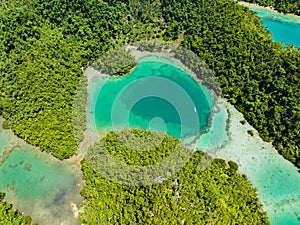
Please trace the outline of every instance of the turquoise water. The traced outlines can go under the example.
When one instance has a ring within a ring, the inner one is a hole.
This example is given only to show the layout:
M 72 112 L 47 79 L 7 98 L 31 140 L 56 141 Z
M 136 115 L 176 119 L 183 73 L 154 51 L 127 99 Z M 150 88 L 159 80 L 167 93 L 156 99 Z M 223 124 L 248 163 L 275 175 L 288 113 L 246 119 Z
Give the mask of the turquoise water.
M 251 10 L 257 13 L 257 14 L 262 20 L 264 26 L 267 26 L 267 28 L 272 34 L 272 38 L 277 42 L 282 42 L 283 46 L 285 44 L 291 44 L 300 47 L 300 18 L 295 18 L 291 16 L 288 16 L 277 13 L 272 11 L 254 7 L 250 7 Z
M 129 75 L 121 78 L 97 79 L 89 89 L 89 108 L 91 120 L 95 124 L 97 129 L 109 129 L 125 127 L 142 127 L 161 131 L 165 131 L 174 136 L 181 137 L 180 123 L 183 115 L 188 118 L 196 114 L 201 125 L 196 129 L 187 122 L 187 133 L 205 131 L 200 137 L 197 143 L 197 147 L 214 155 L 220 157 L 238 162 L 242 173 L 246 174 L 252 184 L 257 190 L 272 225 L 278 225 L 299 224 L 300 212 L 300 182 L 299 175 L 295 167 L 281 157 L 272 147 L 269 142 L 267 147 L 262 148 L 263 142 L 250 137 L 246 128 L 243 136 L 228 136 L 226 131 L 228 115 L 227 109 L 223 103 L 213 104 L 213 97 L 208 97 L 206 89 L 196 84 L 190 76 L 177 68 L 156 59 L 139 62 L 136 70 Z M 184 107 L 187 112 L 180 110 L 179 103 L 185 103 L 186 99 L 176 95 L 178 102 L 170 97 L 179 93 L 172 84 L 180 84 L 194 103 Z M 240 117 L 233 122 L 240 126 Z M 157 78 L 165 78 L 169 81 L 165 83 Z M 153 80 L 143 80 L 150 76 Z M 153 86 L 160 91 L 154 92 Z M 213 112 L 212 120 L 208 119 Z M 204 113 L 204 115 L 198 115 L 198 113 Z M 171 88 L 166 88 L 169 84 Z
M 252 156 L 255 163 L 253 164 L 252 173 L 250 172 L 248 176 L 259 192 L 260 197 L 262 201 L 266 202 L 269 218 L 272 225 L 283 225 L 294 224 L 292 225 L 300 224 L 300 175 L 295 167 L 276 153 L 271 151 L 273 149 L 260 149 L 260 153 Z
M 71 172 L 67 170 L 66 166 L 61 163 L 52 161 L 48 159 L 46 155 L 38 154 L 34 152 L 18 148 L 12 152 L 0 168 L 0 178 L 1 176 L 0 190 L 4 191 L 8 187 L 13 190 L 14 194 L 18 195 L 18 199 L 26 200 L 39 199 L 46 199 L 52 193 L 59 189 L 63 188 L 67 184 L 74 182 L 74 177 L 70 176 L 65 176 Z
M 236 109 L 232 106 L 228 106 L 230 114 L 230 123 L 229 128 L 230 140 L 227 145 L 224 146 L 216 151 L 214 149 L 206 148 L 203 149 L 217 157 L 223 158 L 227 160 L 232 160 L 238 163 L 240 173 L 245 174 L 254 188 L 256 188 L 260 200 L 263 204 L 263 208 L 267 212 L 271 225 L 295 225 L 300 224 L 300 174 L 295 166 L 277 153 L 271 143 L 264 142 L 258 135 L 252 137 L 246 131 L 254 129 L 248 124 L 243 125 L 239 122 L 244 119 L 241 113 L 238 113 Z
M 211 125 L 206 133 L 202 134 L 197 142 L 197 147 L 200 149 L 204 151 L 208 151 L 215 150 L 222 147 L 225 144 L 229 141 L 229 139 L 226 128 L 227 126 L 228 113 L 224 104 L 221 103 L 217 105 L 217 109 L 211 121 Z
M 273 33 L 273 34 L 272 38 L 277 42 L 281 42 L 284 44 L 291 44 L 296 46 L 300 46 L 300 24 L 292 24 L 284 23 L 268 19 L 263 19 L 263 24 L 266 26 L 268 26 L 268 30 Z
M 9 151 L 9 155 L 5 158 L 0 154 L 0 161 L 5 160 L 0 166 L 0 192 L 6 192 L 6 200 L 14 205 L 14 207 L 25 213 L 27 215 L 31 216 L 34 222 L 42 225 L 55 224 L 65 224 L 69 225 L 78 224 L 77 220 L 73 215 L 70 203 L 72 202 L 79 205 L 82 200 L 79 194 L 80 190 L 80 183 L 81 176 L 79 168 L 67 164 L 54 158 L 50 154 L 43 153 L 14 136 L 10 131 L 0 130 L 0 153 L 5 149 Z M 2 125 L 0 120 L 0 127 Z
M 276 159 L 271 161 L 270 160 L 260 167 L 261 172 L 259 174 L 257 178 L 259 182 L 261 192 L 264 196 L 264 198 L 268 203 L 272 209 L 272 213 L 270 213 L 270 221 L 272 225 L 295 224 L 300 224 L 300 175 L 294 167 L 288 163 L 281 163 L 281 161 Z
M 89 90 L 89 109 L 95 125 L 98 130 L 120 129 L 129 127 L 134 128 L 151 129 L 166 132 L 170 135 L 180 138 L 189 137 L 204 131 L 209 124 L 209 119 L 211 115 L 211 110 L 214 103 L 214 98 L 210 93 L 207 88 L 199 84 L 189 75 L 185 71 L 165 60 L 153 57 L 150 57 L 140 61 L 132 73 L 122 77 L 105 79 L 101 78 L 93 83 Z

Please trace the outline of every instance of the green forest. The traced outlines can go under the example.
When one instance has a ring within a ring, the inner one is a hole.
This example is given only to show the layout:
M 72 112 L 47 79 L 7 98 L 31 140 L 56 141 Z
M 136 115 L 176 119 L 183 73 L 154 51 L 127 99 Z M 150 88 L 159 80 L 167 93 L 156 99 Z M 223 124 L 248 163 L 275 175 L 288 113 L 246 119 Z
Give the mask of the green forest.
M 292 13 L 298 15 L 300 15 L 300 2 L 297 0 L 258 0 L 243 0 L 246 2 L 258 4 L 265 7 L 270 6 L 274 7 L 277 11 L 284 13 Z
M 77 144 L 72 131 L 72 102 L 79 80 L 82 75 L 81 69 L 112 47 L 132 41 L 152 39 L 178 40 L 203 58 L 218 78 L 225 96 L 244 114 L 246 118 L 260 133 L 265 140 L 271 141 L 281 154 L 299 167 L 299 105 L 297 100 L 299 96 L 299 51 L 291 47 L 282 51 L 280 45 L 273 42 L 268 32 L 264 30 L 259 19 L 248 9 L 228 0 L 208 1 L 146 1 L 145 5 L 138 1 L 82 1 L 36 1 L 22 1 L 3 2 L 1 9 L 1 64 L 1 88 L 0 107 L 1 114 L 10 122 L 10 126 L 18 136 L 61 159 L 71 157 L 76 151 Z
M 4 1 L 0 10 L 1 19 L 0 64 L 1 77 L 0 84 L 0 111 L 2 116 L 9 121 L 8 126 L 20 137 L 61 159 L 68 158 L 76 153 L 77 143 L 73 134 L 72 119 L 72 109 L 73 99 L 79 80 L 83 76 L 81 68 L 91 63 L 109 49 L 123 44 L 141 40 L 160 39 L 177 42 L 190 49 L 201 57 L 208 65 L 218 79 L 225 96 L 246 118 L 259 132 L 264 140 L 271 141 L 281 154 L 300 168 L 299 133 L 299 75 L 300 55 L 299 50 L 291 46 L 283 50 L 280 44 L 272 41 L 270 33 L 265 30 L 260 21 L 249 9 L 229 0 L 199 1 L 186 0 L 182 1 L 167 0 L 161 1 L 111 1 L 107 2 L 99 0 L 81 1 L 51 1 L 35 0 L 33 1 Z
M 28 216 L 24 216 L 17 210 L 12 209 L 12 205 L 8 203 L 4 202 L 3 198 L 4 200 L 5 195 L 4 193 L 0 193 L 0 224 L 11 225 L 28 225 L 32 224 L 31 222 L 31 218 Z
M 86 199 L 82 207 L 85 213 L 80 216 L 79 223 L 88 225 L 103 224 L 196 224 L 268 224 L 268 220 L 260 205 L 255 191 L 248 182 L 247 178 L 236 173 L 238 166 L 233 162 L 226 163 L 223 159 L 215 159 L 211 161 L 209 157 L 200 151 L 196 151 L 185 165 L 169 179 L 146 186 L 142 185 L 134 186 L 121 184 L 110 180 L 99 175 L 87 160 L 82 161 L 82 168 L 85 180 L 84 189 L 80 192 Z M 153 145 L 148 141 L 149 131 L 133 130 L 126 130 L 119 132 L 111 131 L 99 142 L 103 144 L 90 147 L 93 154 L 102 154 L 106 151 L 123 160 L 128 164 L 141 165 L 147 165 L 159 163 L 162 159 L 169 156 L 179 144 L 178 140 L 161 134 L 164 139 L 160 145 L 153 149 L 140 151 L 146 146 Z M 130 138 L 127 144 L 120 137 L 132 134 L 137 138 L 134 143 Z M 115 153 L 114 149 L 122 149 Z M 123 155 L 128 150 L 130 154 Z M 152 157 L 157 154 L 162 157 Z
M 281 44 L 273 41 L 269 32 L 265 30 L 259 18 L 247 8 L 229 0 L 184 0 L 180 1 L 170 0 L 68 0 L 11 0 L 0 2 L 0 113 L 7 121 L 5 127 L 10 128 L 21 138 L 60 159 L 69 158 L 76 153 L 78 144 L 73 132 L 72 117 L 72 106 L 77 87 L 83 75 L 82 70 L 92 63 L 107 51 L 124 44 L 142 40 L 161 40 L 179 43 L 198 55 L 206 62 L 217 78 L 224 95 L 245 117 L 265 141 L 271 142 L 284 157 L 300 168 L 300 106 L 299 102 L 300 51 L 291 45 L 283 49 Z M 267 222 L 258 205 L 256 196 L 246 179 L 225 168 L 224 163 L 216 159 L 211 167 L 203 171 L 194 168 L 190 162 L 178 174 L 182 186 L 173 186 L 171 180 L 149 187 L 130 188 L 110 182 L 99 177 L 84 160 L 82 164 L 86 184 L 82 193 L 87 200 L 84 206 L 86 214 L 81 216 L 80 221 L 92 224 L 98 217 L 111 223 L 118 221 L 125 224 L 135 221 L 158 224 L 162 221 L 173 221 L 176 225 L 179 219 L 198 224 L 198 216 L 207 222 L 221 221 L 234 221 L 241 224 L 263 224 Z M 259 1 L 260 4 L 273 4 L 279 11 L 299 13 L 299 1 L 273 1 Z M 178 204 L 171 200 L 177 191 L 187 195 L 178 200 Z M 199 152 L 193 157 L 192 162 L 196 163 L 203 155 Z M 190 207 L 191 217 L 184 217 L 187 203 Z M 162 201 L 165 208 L 159 208 L 157 197 Z M 8 215 L 10 219 L 12 213 L 0 215 L 0 221 Z M 104 202 L 100 201 L 102 195 L 107 195 Z M 228 195 L 232 190 L 239 196 Z M 197 210 L 192 208 L 191 204 L 197 205 Z M 9 207 L 1 202 L 0 207 Z M 201 211 L 205 205 L 209 210 Z M 196 179 L 202 176 L 210 179 Z M 118 213 L 123 210 L 122 217 Z M 152 213 L 159 216 L 151 217 Z M 125 68 L 120 74 L 130 68 Z M 172 213 L 166 210 L 174 209 Z M 139 205 L 134 206 L 133 201 Z

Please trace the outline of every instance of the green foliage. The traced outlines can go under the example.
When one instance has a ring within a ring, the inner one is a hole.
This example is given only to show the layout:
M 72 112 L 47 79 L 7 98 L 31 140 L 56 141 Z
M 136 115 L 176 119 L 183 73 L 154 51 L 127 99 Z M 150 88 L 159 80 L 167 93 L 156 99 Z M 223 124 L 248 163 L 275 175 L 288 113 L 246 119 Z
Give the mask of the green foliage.
M 161 162 L 165 157 L 170 155 L 178 144 L 178 139 L 170 137 L 166 135 L 148 131 L 141 131 L 137 129 L 134 129 L 129 131 L 125 130 L 121 132 L 116 132 L 112 131 L 105 136 L 101 141 L 103 143 L 103 147 L 108 151 L 108 153 L 118 160 L 130 165 L 143 166 L 152 165 L 156 163 Z M 125 140 L 127 144 L 124 145 Z M 146 140 L 147 144 L 144 144 Z M 137 141 L 140 140 L 140 142 Z
M 42 0 L 22 1 L 2 1 L 0 11 L 0 112 L 18 136 L 61 159 L 70 157 L 76 152 L 78 141 L 73 134 L 73 130 L 81 138 L 80 132 L 84 129 L 84 119 L 80 113 L 85 109 L 83 103 L 75 116 L 77 127 L 72 127 L 72 115 L 73 99 L 82 76 L 82 69 L 113 47 L 126 43 L 142 40 L 156 39 L 175 40 L 199 55 L 209 66 L 217 78 L 226 98 L 242 112 L 249 123 L 255 127 L 263 139 L 272 142 L 282 155 L 300 168 L 300 108 L 299 103 L 300 51 L 292 47 L 282 50 L 281 45 L 273 42 L 270 36 L 254 13 L 230 0 L 216 0 L 212 1 L 198 0 L 161 0 L 141 1 L 137 0 L 109 1 L 96 0 L 82 1 Z M 177 174 L 183 185 L 175 186 L 169 181 L 149 187 L 132 188 L 112 183 L 97 176 L 84 161 L 83 168 L 86 181 L 85 188 L 82 193 L 88 200 L 85 204 L 86 215 L 82 215 L 81 220 L 96 224 L 106 221 L 113 224 L 117 222 L 128 224 L 139 223 L 167 224 L 172 221 L 177 224 L 181 218 L 191 223 L 199 217 L 208 223 L 213 223 L 219 220 L 221 224 L 231 221 L 238 224 L 260 224 L 266 221 L 258 208 L 256 196 L 246 179 L 224 168 L 224 160 L 215 160 L 213 165 L 204 171 L 197 169 L 190 163 Z M 299 1 L 256 1 L 257 3 L 270 5 L 274 4 L 279 11 L 299 13 Z M 183 197 L 178 199 L 178 204 L 173 202 L 175 190 L 180 190 Z M 197 163 L 201 154 L 196 152 L 193 161 Z M 125 151 L 113 153 L 117 156 L 126 156 Z M 80 96 L 86 96 L 86 90 L 80 88 Z M 120 73 L 128 72 L 132 66 L 123 68 Z M 197 200 L 195 208 L 190 205 L 192 199 Z M 0 206 L 9 208 L 5 203 Z
M 1 203 L 4 199 L 5 195 L 5 193 L 0 192 L 0 201 Z
M 77 141 L 77 143 L 81 142 L 83 139 L 83 133 L 86 127 L 86 108 L 88 95 L 87 92 L 87 82 L 88 82 L 86 77 L 84 77 L 79 83 L 76 92 L 76 96 L 75 94 L 73 103 L 72 112 L 72 118 L 74 135 Z
M 131 70 L 136 64 L 135 58 L 128 52 L 124 51 L 126 50 L 122 48 L 117 48 L 107 52 L 107 53 L 101 56 L 101 58 L 95 62 L 92 66 L 101 73 L 111 75 L 121 75 L 128 74 Z
M 10 122 L 6 120 L 2 123 L 2 128 L 5 129 L 10 129 Z
M 197 150 L 191 158 L 189 162 L 170 178 L 162 182 L 146 186 L 128 186 L 113 182 L 100 176 L 86 160 L 81 161 L 85 181 L 84 188 L 81 193 L 86 199 L 82 207 L 84 213 L 80 215 L 79 222 L 87 225 L 100 224 L 200 224 L 268 224 L 268 220 L 259 203 L 255 191 L 246 179 L 236 173 L 232 173 L 232 168 L 226 169 L 226 164 L 224 160 L 220 159 L 215 160 L 205 168 L 201 168 L 205 154 Z M 120 154 L 129 162 L 134 162 L 139 165 L 148 164 L 149 157 L 142 158 L 138 155 L 130 154 L 127 155 L 118 142 L 115 151 L 120 150 Z M 107 145 L 107 147 L 116 145 L 116 132 L 112 132 L 102 139 Z M 134 130 L 137 135 L 136 145 L 139 146 L 141 141 L 146 141 L 145 135 L 149 135 L 149 132 Z M 165 146 L 173 145 L 174 138 L 168 137 L 165 141 Z M 161 154 L 164 158 L 169 156 L 167 151 L 160 151 Z M 160 158 L 152 157 L 153 163 L 159 163 Z M 153 149 L 154 155 L 157 155 L 157 149 Z M 134 143 L 130 139 L 129 143 Z M 118 152 L 113 155 L 118 156 Z M 232 161 L 230 164 L 234 165 Z
M 31 218 L 28 216 L 23 216 L 22 213 L 17 210 L 12 209 L 12 205 L 5 202 L 3 202 L 3 200 L 5 195 L 4 193 L 0 193 L 0 224 L 11 225 L 30 225 L 31 223 Z
M 299 137 L 300 123 L 300 112 L 299 101 L 300 91 L 299 87 L 300 69 L 300 51 L 292 47 L 285 49 L 271 39 L 270 33 L 265 30 L 259 18 L 246 7 L 241 6 L 232 1 L 223 0 L 209 1 L 175 1 L 163 1 L 163 15 L 169 27 L 174 27 L 184 34 L 183 45 L 199 55 L 209 66 L 218 79 L 224 95 L 237 109 L 243 113 L 247 121 L 256 129 L 265 141 L 270 141 L 284 157 L 300 168 L 300 141 Z M 172 33 L 167 31 L 164 35 L 172 37 Z
M 239 122 L 243 125 L 247 124 L 246 123 L 246 120 L 242 120 Z
M 224 94 L 256 129 L 264 140 L 271 141 L 283 156 L 300 167 L 299 133 L 300 109 L 298 101 L 299 97 L 300 51 L 292 47 L 282 50 L 281 45 L 273 42 L 270 36 L 254 13 L 230 0 L 198 1 L 185 0 L 181 1 L 168 0 L 160 1 L 113 1 L 105 2 L 100 0 L 78 1 L 35 0 L 30 2 L 26 1 L 6 1 L 0 11 L 1 22 L 0 31 L 0 69 L 1 73 L 0 84 L 0 111 L 4 118 L 10 121 L 10 126 L 18 136 L 61 159 L 69 157 L 75 153 L 78 141 L 73 134 L 73 130 L 77 133 L 84 128 L 84 124 L 75 129 L 72 125 L 72 106 L 78 83 L 82 76 L 82 68 L 108 50 L 123 43 L 160 38 L 167 40 L 183 40 L 182 44 L 200 56 L 208 65 L 217 78 Z M 135 63 L 131 63 L 116 73 L 122 74 L 128 72 Z M 194 68 L 197 69 L 192 62 L 188 64 Z
M 137 12 L 135 7 L 128 7 L 125 3 L 112 6 L 102 0 L 80 1 L 34 0 L 32 1 L 5 1 L 0 9 L 0 114 L 10 122 L 10 126 L 17 135 L 31 144 L 39 146 L 42 151 L 48 152 L 61 159 L 68 158 L 76 153 L 78 142 L 81 138 L 80 132 L 84 129 L 84 122 L 79 114 L 79 109 L 75 112 L 76 128 L 72 124 L 72 111 L 74 95 L 78 91 L 77 87 L 83 75 L 82 68 L 116 45 L 135 40 L 157 38 L 163 31 L 159 28 L 162 21 L 156 11 L 145 12 L 140 20 L 139 16 L 142 8 L 142 4 Z M 127 73 L 134 64 L 129 64 L 131 66 L 123 68 L 115 74 Z M 132 20 L 128 21 L 127 16 L 130 12 L 133 16 Z M 154 5 L 148 5 L 153 9 L 158 6 Z M 82 87 L 80 91 L 84 95 Z
M 247 133 L 252 136 L 254 136 L 254 134 L 253 130 L 247 130 Z
M 130 130 L 126 129 L 121 131 L 110 131 L 101 141 L 90 147 L 88 152 L 85 156 L 86 161 L 98 172 L 103 176 L 108 177 L 113 181 L 125 184 L 143 186 L 155 182 L 158 177 L 163 180 L 169 177 L 173 174 L 177 172 L 179 167 L 184 166 L 193 153 L 193 150 L 188 149 L 178 141 L 178 139 L 170 137 L 166 134 L 152 131 L 141 131 L 137 129 Z
M 233 172 L 236 172 L 238 169 L 238 164 L 232 161 L 228 161 L 228 164 L 230 168 Z
M 0 99 L 2 107 L 2 115 L 11 122 L 11 127 L 17 135 L 29 143 L 40 146 L 42 150 L 49 152 L 61 159 L 71 157 L 76 151 L 76 144 L 72 130 L 72 123 L 71 118 L 73 96 L 76 91 L 77 86 L 80 75 L 80 69 L 75 67 L 76 63 L 80 63 L 80 57 L 78 52 L 74 52 L 72 48 L 72 38 L 65 38 L 58 29 L 44 31 L 41 27 L 40 39 L 35 41 L 34 46 L 27 43 L 23 45 L 24 50 L 12 50 L 5 60 L 1 62 L 0 67 L 2 67 L 1 76 L 1 91 L 2 95 Z M 72 60 L 64 60 L 68 57 L 72 58 Z
M 293 13 L 297 15 L 300 15 L 300 2 L 297 0 L 243 0 L 246 2 L 258 4 L 262 6 L 272 6 L 277 10 L 280 12 L 285 13 Z

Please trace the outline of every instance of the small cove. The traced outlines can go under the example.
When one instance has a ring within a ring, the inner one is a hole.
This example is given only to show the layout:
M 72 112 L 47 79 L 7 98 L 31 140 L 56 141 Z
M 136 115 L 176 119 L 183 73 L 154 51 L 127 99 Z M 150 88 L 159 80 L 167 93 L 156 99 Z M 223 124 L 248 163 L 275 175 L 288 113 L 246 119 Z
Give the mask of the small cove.
M 9 130 L 0 129 L 0 160 L 2 161 L 0 165 L 0 191 L 6 193 L 5 200 L 13 204 L 13 206 L 25 214 L 31 216 L 34 222 L 42 225 L 55 224 L 65 224 L 69 225 L 78 224 L 77 220 L 73 214 L 71 204 L 79 205 L 83 200 L 79 194 L 81 187 L 81 173 L 78 167 L 58 160 L 46 153 L 42 153 L 36 148 L 27 144 L 18 138 Z M 0 120 L 0 125 L 2 128 L 2 123 Z M 7 154 L 2 154 L 4 152 Z
M 250 9 L 256 13 L 259 18 L 261 18 L 263 24 L 266 28 L 266 29 L 272 33 L 272 38 L 277 42 L 282 42 L 283 46 L 286 44 L 290 44 L 296 46 L 296 47 L 300 47 L 300 17 L 298 17 L 287 15 L 282 14 L 277 12 L 273 10 L 267 9 L 260 7 L 253 6 L 249 6 Z

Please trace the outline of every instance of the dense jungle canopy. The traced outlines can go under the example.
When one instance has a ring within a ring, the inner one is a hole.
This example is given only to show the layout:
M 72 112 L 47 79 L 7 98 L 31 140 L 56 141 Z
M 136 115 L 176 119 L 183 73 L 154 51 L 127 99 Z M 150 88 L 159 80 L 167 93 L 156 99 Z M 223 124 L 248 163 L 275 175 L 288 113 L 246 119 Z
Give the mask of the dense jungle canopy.
M 263 139 L 271 142 L 284 157 L 300 168 L 300 106 L 299 102 L 300 54 L 299 50 L 291 45 L 283 49 L 281 44 L 274 42 L 257 17 L 249 9 L 229 0 L 178 0 L 113 0 L 109 1 L 97 0 L 31 0 L 10 0 L 0 2 L 0 113 L 6 120 L 4 127 L 10 128 L 21 138 L 60 159 L 66 159 L 76 154 L 78 143 L 73 133 L 72 116 L 73 101 L 79 82 L 83 76 L 82 70 L 108 50 L 121 45 L 142 40 L 161 40 L 179 43 L 200 56 L 208 65 L 218 80 L 224 95 L 237 109 L 243 113 L 247 121 L 256 128 Z M 208 170 L 202 171 L 191 167 L 192 163 L 202 158 L 200 151 L 178 175 L 182 186 L 173 186 L 170 181 L 149 187 L 131 188 L 109 182 L 98 176 L 84 160 L 82 164 L 86 185 L 82 193 L 87 199 L 85 204 L 86 212 L 80 219 L 88 224 L 93 224 L 98 217 L 113 224 L 118 217 L 123 224 L 129 224 L 133 221 L 158 224 L 162 221 L 172 221 L 176 223 L 182 218 L 190 199 L 195 199 L 194 205 L 210 208 L 209 212 L 193 211 L 191 215 L 183 220 L 193 223 L 198 222 L 197 216 L 207 222 L 219 220 L 247 224 L 262 224 L 267 222 L 257 203 L 257 198 L 246 179 L 226 168 L 223 162 L 216 160 Z M 299 14 L 299 1 L 259 1 L 255 3 L 274 5 L 279 11 Z M 0 220 L 8 215 L 11 220 L 20 214 L 11 210 L 9 205 L 1 202 L 1 211 L 8 212 Z M 188 197 L 180 199 L 181 203 L 176 205 L 171 201 L 178 190 Z M 165 207 L 162 211 L 158 211 L 157 198 L 161 199 Z M 151 218 L 151 212 L 143 208 L 147 204 L 153 208 L 152 213 L 160 216 Z M 122 217 L 117 216 L 115 209 L 123 211 Z M 122 192 L 122 206 L 117 202 Z M 99 201 L 103 195 L 107 195 L 104 201 Z M 226 206 L 225 200 L 232 204 Z M 198 180 L 202 176 L 208 179 Z M 161 221 L 154 221 L 157 217 Z

